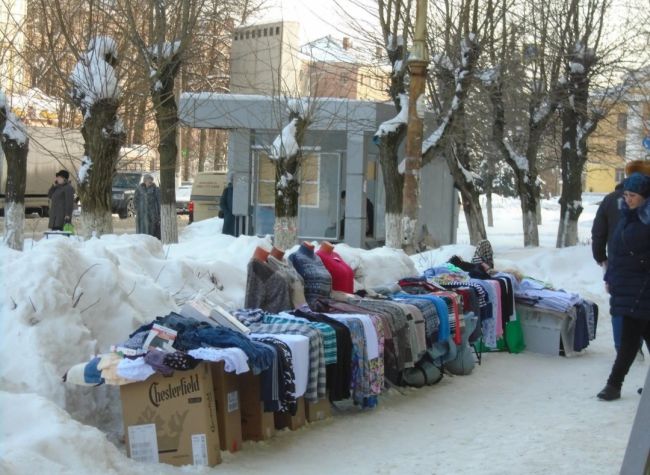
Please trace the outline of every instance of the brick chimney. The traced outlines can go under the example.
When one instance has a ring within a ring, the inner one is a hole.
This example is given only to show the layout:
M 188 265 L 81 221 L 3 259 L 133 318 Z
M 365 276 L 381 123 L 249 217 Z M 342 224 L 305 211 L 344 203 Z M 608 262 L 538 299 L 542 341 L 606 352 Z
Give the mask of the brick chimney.
M 344 37 L 343 40 L 343 49 L 346 50 L 350 49 L 352 47 L 352 43 L 350 38 L 348 37 Z

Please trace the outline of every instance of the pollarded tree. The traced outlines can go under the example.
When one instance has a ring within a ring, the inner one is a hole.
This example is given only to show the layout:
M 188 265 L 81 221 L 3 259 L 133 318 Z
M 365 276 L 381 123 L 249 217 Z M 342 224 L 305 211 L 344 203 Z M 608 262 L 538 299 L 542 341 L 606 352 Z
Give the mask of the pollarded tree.
M 174 243 L 178 241 L 175 189 L 178 154 L 178 105 L 176 101 L 176 81 L 182 65 L 191 50 L 191 44 L 196 31 L 197 23 L 206 2 L 202 0 L 178 0 L 168 1 L 150 0 L 146 2 L 140 2 L 133 0 L 117 0 L 110 8 L 122 19 L 114 24 L 136 49 L 142 67 L 149 71 L 149 90 L 159 137 L 161 205 L 161 238 L 163 243 Z M 140 19 L 144 16 L 148 28 L 144 30 L 140 27 Z
M 26 165 L 29 146 L 29 140 L 24 126 L 18 118 L 7 109 L 4 93 L 0 91 L 0 141 L 7 164 L 7 170 L 4 207 L 5 217 L 3 242 L 10 248 L 21 251 L 23 250 L 24 238 L 23 231 L 24 227 L 25 211 L 24 203 L 26 183 Z
M 289 249 L 296 243 L 298 231 L 298 214 L 300 190 L 300 173 L 304 156 L 302 151 L 306 132 L 312 120 L 311 115 L 313 110 L 308 102 L 296 100 L 288 100 L 289 115 L 288 122 L 273 142 L 269 156 L 275 167 L 275 210 L 274 233 L 274 244 L 281 249 Z
M 120 103 L 120 90 L 115 69 L 117 62 L 117 46 L 112 38 L 105 36 L 97 36 L 90 41 L 86 53 L 81 56 L 70 76 L 71 89 L 70 94 L 73 102 L 80 110 L 83 120 L 81 131 L 84 141 L 84 156 L 78 174 L 78 192 L 82 205 L 81 217 L 83 234 L 87 237 L 112 233 L 111 194 L 113 176 L 119 157 L 119 152 L 125 136 L 123 124 L 117 113 Z

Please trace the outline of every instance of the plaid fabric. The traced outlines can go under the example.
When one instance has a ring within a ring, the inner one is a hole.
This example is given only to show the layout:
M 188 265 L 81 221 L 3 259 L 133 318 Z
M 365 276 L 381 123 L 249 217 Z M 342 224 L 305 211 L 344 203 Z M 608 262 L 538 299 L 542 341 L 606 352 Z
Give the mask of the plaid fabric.
M 476 248 L 475 253 L 472 259 L 472 263 L 477 264 L 486 263 L 490 268 L 494 268 L 493 250 L 491 244 L 488 240 L 483 240 L 478 243 Z
M 258 323 L 262 321 L 262 319 L 267 313 L 260 309 L 240 309 L 233 312 L 232 311 L 232 315 L 240 321 L 243 325 L 249 326 L 254 323 Z
M 320 322 L 312 322 L 306 319 L 300 318 L 283 312 L 276 316 L 274 315 L 265 316 L 262 323 L 293 323 L 298 322 L 306 324 L 320 332 L 324 348 L 325 362 L 326 365 L 337 363 L 337 343 L 335 330 L 328 324 Z
M 326 369 L 322 339 L 318 331 L 303 323 L 254 323 L 248 326 L 252 332 L 258 333 L 293 334 L 302 335 L 308 337 L 310 350 L 309 357 L 309 374 L 307 388 L 305 394 L 305 399 L 312 401 L 316 401 L 326 396 Z

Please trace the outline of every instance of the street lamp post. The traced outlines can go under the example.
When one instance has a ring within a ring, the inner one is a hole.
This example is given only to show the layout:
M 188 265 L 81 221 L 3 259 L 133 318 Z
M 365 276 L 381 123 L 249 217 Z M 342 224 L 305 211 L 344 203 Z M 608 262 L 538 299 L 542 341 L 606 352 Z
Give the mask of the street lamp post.
M 405 168 L 403 191 L 403 209 L 402 224 L 403 248 L 408 254 L 416 253 L 415 243 L 419 206 L 419 192 L 420 172 L 422 161 L 423 124 L 425 105 L 425 80 L 428 63 L 426 41 L 427 0 L 417 0 L 414 42 L 408 61 L 410 77 Z

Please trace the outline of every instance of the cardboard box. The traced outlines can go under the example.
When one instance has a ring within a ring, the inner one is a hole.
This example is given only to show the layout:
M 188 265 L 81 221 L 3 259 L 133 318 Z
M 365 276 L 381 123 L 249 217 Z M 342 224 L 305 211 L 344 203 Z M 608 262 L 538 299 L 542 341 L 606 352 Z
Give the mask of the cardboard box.
M 244 440 L 260 441 L 269 439 L 275 435 L 275 428 L 274 413 L 270 412 L 264 412 L 264 405 L 261 398 L 260 375 L 254 376 L 251 372 L 239 375 L 241 414 L 241 423 L 242 435 Z
M 212 364 L 212 374 L 216 403 L 220 445 L 222 450 L 227 450 L 231 452 L 236 452 L 240 450 L 242 446 L 242 431 L 239 388 L 239 379 L 236 374 L 225 372 L 223 362 Z
M 306 420 L 311 423 L 323 420 L 331 417 L 331 405 L 328 397 L 315 402 L 306 401 L 305 406 Z
M 303 396 L 297 399 L 298 405 L 296 415 L 292 416 L 288 413 L 275 413 L 275 425 L 276 429 L 288 428 L 291 430 L 297 430 L 305 425 L 305 401 Z
M 144 381 L 121 386 L 120 391 L 122 403 L 127 452 L 128 456 L 138 461 L 153 463 L 161 462 L 173 465 L 202 465 L 213 466 L 219 464 L 221 460 L 217 417 L 211 367 L 204 362 L 191 371 L 176 371 L 170 378 L 157 374 Z

